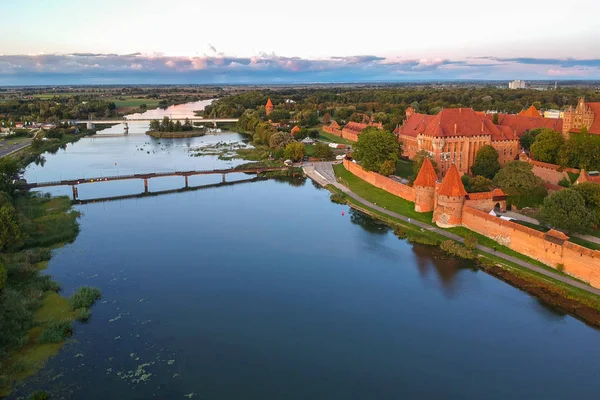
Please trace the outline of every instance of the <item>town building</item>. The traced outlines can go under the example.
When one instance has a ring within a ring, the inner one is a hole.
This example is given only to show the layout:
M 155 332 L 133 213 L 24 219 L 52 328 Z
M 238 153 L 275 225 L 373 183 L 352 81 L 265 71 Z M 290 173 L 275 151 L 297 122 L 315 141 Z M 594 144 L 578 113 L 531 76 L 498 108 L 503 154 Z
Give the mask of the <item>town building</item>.
M 410 106 L 406 111 L 406 119 L 402 126 L 398 127 L 394 132 L 403 146 L 403 154 L 412 159 L 419 151 L 424 150 L 428 152 L 439 167 L 442 174 L 446 173 L 452 165 L 456 165 L 460 174 L 468 173 L 475 160 L 477 152 L 483 145 L 490 145 L 498 151 L 500 164 L 515 159 L 518 154 L 519 142 L 517 134 L 509 126 L 494 125 L 491 118 L 483 113 L 478 113 L 470 108 L 453 108 L 443 109 L 436 116 L 416 113 Z
M 576 184 L 584 183 L 586 182 L 590 182 L 598 184 L 600 184 L 600 172 L 598 171 L 589 171 L 581 170 L 581 172 L 578 178 L 575 183 Z
M 564 114 L 562 111 L 553 109 L 549 109 L 551 110 L 545 110 L 544 113 L 544 118 L 561 119 L 563 119 Z
M 273 104 L 270 98 L 268 98 L 268 100 L 265 106 L 266 115 L 268 116 L 273 110 L 274 108 Z
M 567 139 L 570 133 L 580 133 L 584 126 L 590 134 L 600 134 L 600 102 L 585 102 L 584 98 L 580 98 L 576 107 L 574 108 L 571 106 L 564 112 L 562 133 Z
M 363 131 L 365 129 L 370 126 L 376 127 L 379 129 L 383 129 L 383 126 L 381 122 L 375 122 L 372 120 L 366 123 L 348 122 L 342 129 L 340 126 L 334 119 L 328 126 L 322 126 L 324 131 L 348 140 L 353 141 L 358 141 L 358 137 Z
M 526 87 L 526 81 L 516 80 L 514 81 L 510 81 L 508 85 L 509 89 L 525 89 Z
M 294 135 L 302 130 L 301 129 L 297 124 L 296 126 L 294 126 L 291 130 L 291 134 Z

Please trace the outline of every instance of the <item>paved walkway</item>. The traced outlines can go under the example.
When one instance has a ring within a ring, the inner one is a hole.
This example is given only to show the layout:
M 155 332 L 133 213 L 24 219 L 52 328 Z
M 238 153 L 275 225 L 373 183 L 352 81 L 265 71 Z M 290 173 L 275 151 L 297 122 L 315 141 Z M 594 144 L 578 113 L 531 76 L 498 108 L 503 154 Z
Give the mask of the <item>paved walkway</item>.
M 397 219 L 409 222 L 409 218 L 386 209 L 370 202 L 358 196 L 345 186 L 337 182 L 331 163 L 325 162 L 304 167 L 304 172 L 312 179 L 322 185 L 331 184 L 343 191 L 346 195 L 371 208 Z M 578 281 L 543 268 L 529 263 L 520 259 L 494 250 L 485 246 L 477 245 L 478 250 L 488 253 L 548 277 L 586 291 L 593 294 L 600 295 L 600 290 Z M 437 227 L 410 219 L 410 224 L 417 226 L 425 230 L 431 231 L 456 241 L 460 242 L 464 242 L 463 238 Z
M 0 143 L 0 158 L 9 155 L 22 149 L 29 146 L 31 144 L 31 140 L 26 142 L 18 143 L 17 144 L 7 145 L 1 142 Z

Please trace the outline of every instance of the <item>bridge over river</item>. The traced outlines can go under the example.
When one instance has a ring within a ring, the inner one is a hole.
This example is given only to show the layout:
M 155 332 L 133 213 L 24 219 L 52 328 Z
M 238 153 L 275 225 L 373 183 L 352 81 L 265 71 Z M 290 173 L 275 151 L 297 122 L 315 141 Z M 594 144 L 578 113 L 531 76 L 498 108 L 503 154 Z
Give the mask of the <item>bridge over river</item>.
M 185 179 L 185 188 L 189 188 L 189 177 L 196 175 L 211 175 L 218 174 L 222 175 L 222 183 L 226 183 L 225 176 L 232 173 L 242 173 L 259 175 L 266 172 L 279 171 L 283 171 L 290 168 L 286 166 L 280 167 L 243 168 L 204 170 L 179 171 L 169 172 L 147 173 L 136 174 L 74 179 L 54 181 L 30 183 L 28 182 L 23 185 L 24 189 L 28 190 L 37 188 L 61 186 L 71 186 L 73 191 L 73 200 L 78 200 L 78 185 L 102 182 L 139 179 L 144 181 L 144 193 L 149 193 L 148 186 L 148 180 L 154 178 L 177 176 L 183 176 Z
M 136 122 L 143 122 L 148 123 L 153 120 L 162 120 L 162 118 L 153 118 L 141 117 L 137 118 L 133 117 L 132 118 L 120 119 L 98 119 L 76 120 L 70 121 L 75 124 L 86 124 L 88 129 L 93 129 L 96 124 L 116 124 Z M 212 124 L 216 127 L 218 123 L 234 123 L 238 121 L 238 118 L 213 118 L 191 117 L 169 117 L 170 120 L 184 122 L 188 119 L 191 123 L 200 122 L 207 124 Z

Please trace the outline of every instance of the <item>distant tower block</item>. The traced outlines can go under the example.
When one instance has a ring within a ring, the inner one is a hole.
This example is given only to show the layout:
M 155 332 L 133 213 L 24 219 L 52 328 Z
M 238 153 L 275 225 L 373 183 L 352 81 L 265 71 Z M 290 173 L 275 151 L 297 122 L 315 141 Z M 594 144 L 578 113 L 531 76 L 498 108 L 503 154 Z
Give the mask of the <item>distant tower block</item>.
M 267 102 L 265 108 L 267 117 L 271 112 L 272 112 L 274 108 L 273 103 L 272 104 L 270 97 Z

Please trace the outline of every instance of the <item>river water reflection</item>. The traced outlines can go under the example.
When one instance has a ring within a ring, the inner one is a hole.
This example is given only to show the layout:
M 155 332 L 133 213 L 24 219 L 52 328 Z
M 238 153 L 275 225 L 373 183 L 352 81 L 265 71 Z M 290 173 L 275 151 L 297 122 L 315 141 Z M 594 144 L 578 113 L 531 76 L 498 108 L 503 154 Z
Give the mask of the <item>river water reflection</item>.
M 488 399 L 525 398 L 596 398 L 599 388 L 600 333 L 572 317 L 555 312 L 528 295 L 461 262 L 447 259 L 430 247 L 410 245 L 371 218 L 329 201 L 329 193 L 306 180 L 270 180 L 140 199 L 76 206 L 81 212 L 81 232 L 75 242 L 56 251 L 48 269 L 69 296 L 80 285 L 98 286 L 104 294 L 88 324 L 76 324 L 74 337 L 40 374 L 27 380 L 13 398 L 41 388 L 52 392 L 54 398 L 97 399 L 201 398 L 206 399 L 393 399 L 405 398 Z M 30 167 L 27 172 L 49 177 L 66 168 L 75 173 L 98 173 L 116 157 L 130 169 L 143 169 L 160 160 L 160 168 L 227 161 L 189 157 L 181 140 L 164 149 L 153 143 L 155 153 L 137 156 L 131 137 L 83 140 L 54 155 L 47 155 L 45 167 Z M 121 184 L 138 191 L 139 182 L 127 181 Z

